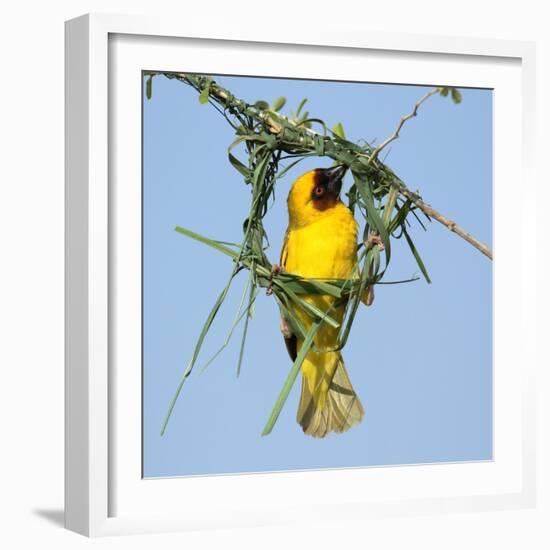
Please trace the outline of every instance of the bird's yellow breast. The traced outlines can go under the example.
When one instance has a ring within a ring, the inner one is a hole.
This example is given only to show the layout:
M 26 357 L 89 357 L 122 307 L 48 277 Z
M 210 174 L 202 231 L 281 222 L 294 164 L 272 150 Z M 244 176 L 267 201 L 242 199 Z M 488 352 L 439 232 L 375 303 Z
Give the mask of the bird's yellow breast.
M 351 276 L 357 257 L 356 247 L 357 239 L 357 224 L 351 212 L 341 201 L 313 223 L 295 228 L 289 227 L 284 266 L 286 271 L 306 278 L 347 278 Z

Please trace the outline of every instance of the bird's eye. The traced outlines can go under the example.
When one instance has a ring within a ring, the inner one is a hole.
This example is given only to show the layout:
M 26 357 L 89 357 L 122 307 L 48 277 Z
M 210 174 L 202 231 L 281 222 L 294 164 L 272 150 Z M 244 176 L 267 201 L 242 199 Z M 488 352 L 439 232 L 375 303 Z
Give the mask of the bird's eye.
M 316 196 L 322 196 L 324 193 L 324 188 L 320 186 L 316 186 L 318 187 L 315 187 L 314 192 Z

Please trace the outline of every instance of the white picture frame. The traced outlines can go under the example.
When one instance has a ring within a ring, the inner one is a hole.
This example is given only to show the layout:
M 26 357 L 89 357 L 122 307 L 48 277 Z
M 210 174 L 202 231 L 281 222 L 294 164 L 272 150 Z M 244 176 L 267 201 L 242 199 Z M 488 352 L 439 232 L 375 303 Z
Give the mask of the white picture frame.
M 535 51 L 533 43 L 363 32 L 357 34 L 347 29 L 227 29 L 210 21 L 201 24 L 132 16 L 86 15 L 66 22 L 66 460 L 65 521 L 68 529 L 90 536 L 275 524 L 296 521 L 320 521 L 428 513 L 509 509 L 535 505 L 535 445 L 536 295 L 524 269 L 536 255 L 535 244 L 526 239 L 537 223 L 530 202 L 522 198 L 518 234 L 503 236 L 503 221 L 510 211 L 518 211 L 518 204 L 506 190 L 516 181 L 529 182 L 533 164 Z M 132 369 L 141 350 L 135 342 L 136 295 L 139 279 L 132 279 L 122 291 L 115 283 L 121 272 L 131 277 L 138 248 L 128 229 L 139 227 L 140 199 L 133 185 L 141 168 L 135 153 L 140 137 L 134 84 L 141 95 L 137 70 L 155 68 L 163 58 L 162 70 L 175 70 L 180 48 L 186 48 L 188 71 L 278 76 L 277 57 L 284 58 L 285 76 L 359 78 L 363 69 L 357 58 L 370 64 L 369 80 L 413 83 L 439 71 L 441 82 L 495 87 L 495 205 L 495 367 L 495 459 L 489 463 L 402 466 L 343 470 L 141 480 L 140 380 Z M 294 58 L 308 59 L 309 74 L 293 73 Z M 519 146 L 512 155 L 502 146 L 505 135 L 514 135 Z M 516 288 L 514 302 L 503 307 L 510 283 Z M 330 516 L 326 511 L 319 485 L 331 499 Z M 128 332 L 117 324 L 121 315 L 130 319 Z M 127 100 L 121 105 L 116 96 L 123 90 Z M 120 193 L 124 193 L 124 211 L 118 208 Z M 128 253 L 121 253 L 120 243 L 128 244 Z M 338 67 L 329 60 L 338 55 Z M 350 490 L 342 498 L 342 486 Z

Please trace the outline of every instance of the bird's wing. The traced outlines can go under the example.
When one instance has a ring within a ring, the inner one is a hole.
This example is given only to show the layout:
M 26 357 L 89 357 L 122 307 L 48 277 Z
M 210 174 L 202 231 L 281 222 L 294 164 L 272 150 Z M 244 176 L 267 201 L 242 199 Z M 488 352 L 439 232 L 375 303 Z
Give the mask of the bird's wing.
M 284 269 L 285 267 L 288 255 L 289 230 L 289 228 L 288 227 L 285 233 L 285 234 L 281 251 L 280 260 L 279 265 Z
M 297 339 L 295 334 L 293 334 L 289 324 L 283 314 L 281 317 L 281 330 L 287 350 L 292 361 L 295 361 L 297 354 Z M 289 229 L 287 228 L 284 238 L 280 258 L 280 267 L 284 269 L 285 267 L 288 256 L 289 236 Z

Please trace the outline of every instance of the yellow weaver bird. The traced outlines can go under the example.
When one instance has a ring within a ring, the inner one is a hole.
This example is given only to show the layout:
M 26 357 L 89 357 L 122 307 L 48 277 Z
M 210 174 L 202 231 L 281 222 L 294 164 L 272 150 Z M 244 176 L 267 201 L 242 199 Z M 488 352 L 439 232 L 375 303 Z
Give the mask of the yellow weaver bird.
M 281 254 L 280 267 L 286 272 L 306 278 L 333 278 L 346 279 L 352 276 L 357 260 L 357 224 L 351 211 L 339 198 L 346 167 L 337 166 L 326 169 L 315 169 L 304 174 L 294 182 L 288 196 L 289 223 Z M 316 351 L 309 351 L 302 365 L 302 385 L 297 420 L 306 434 L 316 437 L 324 437 L 330 432 L 343 432 L 360 422 L 364 414 L 363 407 L 350 382 L 341 353 L 337 351 L 328 351 L 337 345 L 338 330 L 324 322 L 315 335 L 314 342 Z M 303 342 L 293 334 L 286 320 L 282 318 L 281 327 L 290 356 L 294 360 Z M 313 304 L 324 312 L 337 300 L 332 295 L 303 295 L 305 300 Z M 312 318 L 296 305 L 293 310 L 307 331 L 311 326 Z M 342 322 L 345 306 L 341 305 L 328 314 L 338 322 Z M 369 305 L 372 301 L 372 290 L 368 287 L 362 300 Z

